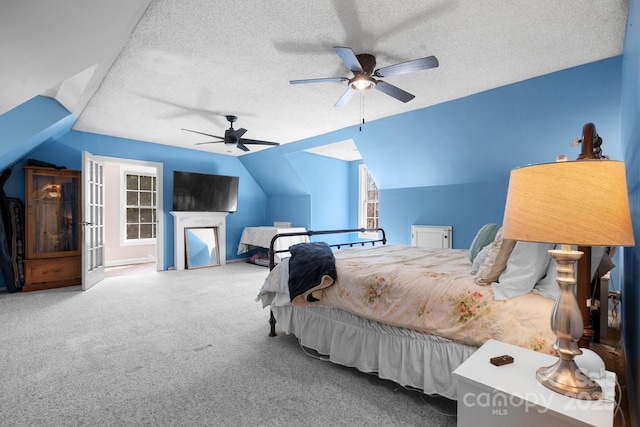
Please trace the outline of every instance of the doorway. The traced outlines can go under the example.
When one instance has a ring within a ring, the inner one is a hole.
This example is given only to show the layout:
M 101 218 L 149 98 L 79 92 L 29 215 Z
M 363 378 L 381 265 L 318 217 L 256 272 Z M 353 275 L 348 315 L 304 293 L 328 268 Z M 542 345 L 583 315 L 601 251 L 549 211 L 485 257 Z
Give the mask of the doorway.
M 105 180 L 105 277 L 147 273 L 164 269 L 163 242 L 162 163 L 139 161 L 128 159 L 98 156 L 104 162 Z

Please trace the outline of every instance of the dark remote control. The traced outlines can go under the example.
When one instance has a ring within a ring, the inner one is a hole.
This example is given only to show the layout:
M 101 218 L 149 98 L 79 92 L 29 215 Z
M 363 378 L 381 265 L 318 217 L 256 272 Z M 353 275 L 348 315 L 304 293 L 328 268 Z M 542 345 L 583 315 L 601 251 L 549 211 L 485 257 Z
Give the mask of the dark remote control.
M 512 356 L 506 355 L 501 355 L 503 356 L 494 357 L 490 359 L 490 361 L 493 365 L 498 366 L 507 365 L 505 364 L 513 363 L 514 360 Z

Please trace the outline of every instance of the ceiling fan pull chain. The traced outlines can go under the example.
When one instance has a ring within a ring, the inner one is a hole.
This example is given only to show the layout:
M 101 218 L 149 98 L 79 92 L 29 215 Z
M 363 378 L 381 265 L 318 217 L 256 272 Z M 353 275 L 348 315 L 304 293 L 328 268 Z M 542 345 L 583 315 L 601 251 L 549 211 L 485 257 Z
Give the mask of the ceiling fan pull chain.
M 364 93 L 361 92 L 360 94 L 361 106 L 360 110 L 361 116 L 361 124 L 359 130 L 362 131 L 362 126 L 365 122 L 364 113 Z

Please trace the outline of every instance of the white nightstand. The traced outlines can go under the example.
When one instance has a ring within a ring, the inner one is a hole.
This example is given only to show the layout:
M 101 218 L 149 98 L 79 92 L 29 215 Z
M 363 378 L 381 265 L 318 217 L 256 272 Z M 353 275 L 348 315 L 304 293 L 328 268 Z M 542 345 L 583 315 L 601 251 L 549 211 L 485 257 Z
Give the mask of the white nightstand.
M 536 381 L 536 372 L 539 367 L 552 365 L 558 359 L 554 356 L 547 355 L 490 339 L 452 373 L 457 381 L 457 420 L 458 426 L 513 426 L 522 427 L 543 425 L 544 427 L 574 425 L 583 426 L 613 426 L 616 375 L 606 370 L 599 382 L 603 390 L 604 399 L 593 401 L 581 400 L 564 396 L 548 389 Z M 501 366 L 493 366 L 488 359 L 507 354 L 515 358 L 513 363 Z

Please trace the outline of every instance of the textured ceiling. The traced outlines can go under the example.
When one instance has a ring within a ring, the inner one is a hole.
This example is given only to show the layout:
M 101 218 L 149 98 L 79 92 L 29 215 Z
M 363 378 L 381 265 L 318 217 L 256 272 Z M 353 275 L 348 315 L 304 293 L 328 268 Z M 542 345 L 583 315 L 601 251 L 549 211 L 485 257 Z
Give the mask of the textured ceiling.
M 218 144 L 196 145 L 214 139 L 180 130 L 186 128 L 221 136 L 229 125 L 223 115 L 239 115 L 235 128 L 248 128 L 245 138 L 287 143 L 357 124 L 364 118 L 368 121 L 418 109 L 548 73 L 621 54 L 626 20 L 627 0 L 412 0 L 399 2 L 370 0 L 260 1 L 152 0 L 97 90 L 80 113 L 74 129 L 85 131 L 231 155 L 245 154 L 232 145 Z M 352 75 L 333 50 L 332 46 L 348 46 L 356 53 L 369 53 L 377 57 L 377 68 L 434 54 L 439 59 L 440 67 L 382 79 L 417 96 L 406 104 L 375 90 L 354 97 L 345 108 L 333 107 L 348 85 L 344 82 L 290 85 L 288 80 Z M 66 91 L 58 90 L 57 97 L 63 99 Z M 266 148 L 251 145 L 252 152 Z

